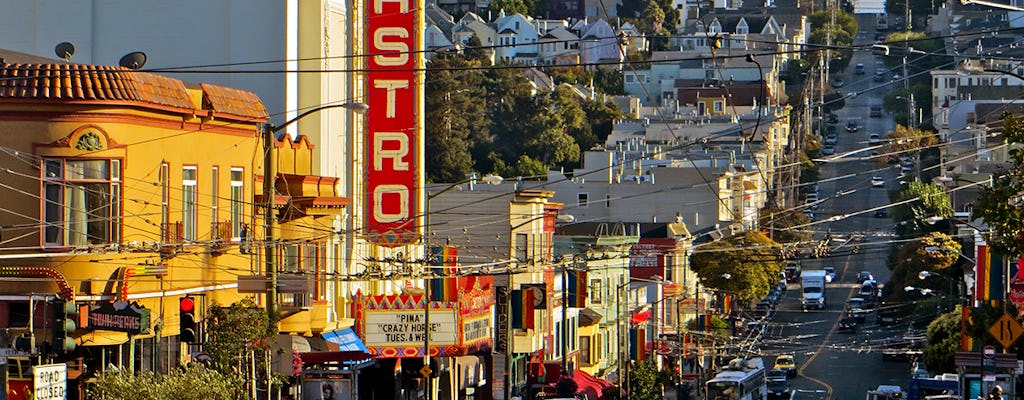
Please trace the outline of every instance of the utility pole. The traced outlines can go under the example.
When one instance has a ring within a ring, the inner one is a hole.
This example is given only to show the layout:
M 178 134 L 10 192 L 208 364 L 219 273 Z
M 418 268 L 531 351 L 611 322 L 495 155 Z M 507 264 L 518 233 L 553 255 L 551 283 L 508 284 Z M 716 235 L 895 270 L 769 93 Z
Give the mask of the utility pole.
M 265 124 L 263 128 L 264 172 L 263 178 L 264 214 L 264 251 L 265 269 L 269 283 L 268 293 L 266 297 L 266 306 L 270 331 L 275 331 L 278 313 L 277 302 L 277 272 L 275 256 L 275 244 L 273 240 L 276 221 L 274 210 L 275 194 L 274 182 L 276 178 L 276 154 L 274 150 L 275 136 L 276 132 L 286 125 L 275 127 L 270 124 Z
M 278 293 L 276 260 L 275 256 L 276 244 L 273 238 L 277 220 L 274 211 L 274 207 L 276 195 L 275 188 L 275 182 L 277 171 L 277 161 L 274 146 L 276 139 L 275 135 L 288 126 L 309 115 L 326 109 L 343 108 L 359 113 L 365 113 L 368 109 L 367 104 L 351 102 L 338 103 L 322 105 L 308 110 L 289 120 L 277 126 L 269 123 L 264 124 L 262 133 L 264 157 L 263 191 L 264 201 L 264 228 L 265 232 L 264 241 L 264 266 L 268 281 L 268 289 L 266 299 L 266 307 L 269 323 L 268 330 L 275 331 L 278 315 L 277 295 Z

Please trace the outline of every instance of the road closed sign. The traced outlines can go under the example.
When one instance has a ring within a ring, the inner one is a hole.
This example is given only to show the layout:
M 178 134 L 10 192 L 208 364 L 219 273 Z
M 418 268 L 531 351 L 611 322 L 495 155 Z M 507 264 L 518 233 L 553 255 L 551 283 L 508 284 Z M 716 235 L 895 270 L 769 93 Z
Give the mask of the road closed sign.
M 62 400 L 66 399 L 67 376 L 67 364 L 50 364 L 47 365 L 32 366 L 33 374 L 34 392 L 33 400 Z

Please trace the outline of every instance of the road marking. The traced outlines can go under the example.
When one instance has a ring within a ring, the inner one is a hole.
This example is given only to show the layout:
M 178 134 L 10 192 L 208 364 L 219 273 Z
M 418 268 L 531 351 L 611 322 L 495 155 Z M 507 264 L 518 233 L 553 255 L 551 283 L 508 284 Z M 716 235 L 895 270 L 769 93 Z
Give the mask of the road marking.
M 813 363 L 826 347 L 837 328 L 837 324 L 834 323 L 825 336 L 821 344 L 815 349 L 814 354 L 799 367 L 796 374 L 803 376 L 809 380 L 825 388 L 830 398 L 832 396 L 833 388 L 826 382 L 804 374 L 804 372 L 809 365 Z M 852 259 L 852 254 L 846 256 L 846 259 L 843 264 L 843 270 L 845 271 L 848 267 Z M 847 297 L 847 301 L 853 294 L 854 290 L 851 288 Z M 845 308 L 846 301 L 843 302 Z

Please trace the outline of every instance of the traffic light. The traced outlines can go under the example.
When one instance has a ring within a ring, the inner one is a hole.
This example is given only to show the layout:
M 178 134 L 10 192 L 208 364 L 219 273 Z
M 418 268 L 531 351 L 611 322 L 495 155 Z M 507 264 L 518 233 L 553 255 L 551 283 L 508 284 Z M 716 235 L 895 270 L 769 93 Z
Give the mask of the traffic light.
M 179 299 L 180 323 L 180 341 L 186 343 L 198 343 L 198 333 L 197 322 L 195 316 L 195 303 L 193 298 L 187 296 Z
M 56 315 L 53 345 L 58 354 L 64 354 L 72 352 L 76 347 L 76 343 L 72 335 L 77 328 L 76 322 L 76 318 L 78 311 L 76 303 L 72 301 L 57 300 L 55 303 Z

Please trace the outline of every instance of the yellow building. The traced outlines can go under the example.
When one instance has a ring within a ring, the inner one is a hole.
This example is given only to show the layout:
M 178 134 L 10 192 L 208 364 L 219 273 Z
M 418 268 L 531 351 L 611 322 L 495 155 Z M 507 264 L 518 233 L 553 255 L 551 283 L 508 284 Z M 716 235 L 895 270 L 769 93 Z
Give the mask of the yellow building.
M 0 326 L 9 328 L 0 345 L 42 354 L 44 360 L 71 360 L 85 356 L 91 372 L 105 365 L 166 371 L 176 366 L 192 349 L 179 342 L 179 298 L 189 296 L 195 300 L 198 319 L 211 303 L 228 304 L 255 294 L 239 293 L 239 278 L 261 274 L 264 269 L 262 200 L 263 148 L 260 126 L 269 116 L 259 98 L 250 92 L 208 84 L 192 84 L 168 77 L 116 67 L 44 62 L 33 64 L 0 63 L 0 165 L 5 173 L 0 180 Z M 327 242 L 339 231 L 337 214 L 349 201 L 336 195 L 336 179 L 314 176 L 313 146 L 303 137 L 276 142 L 275 210 L 278 222 L 274 232 L 281 291 L 282 331 L 309 334 L 326 328 L 327 297 L 333 290 L 322 278 L 329 276 Z M 62 302 L 73 302 L 79 328 L 71 334 L 78 348 L 65 355 L 54 344 Z

